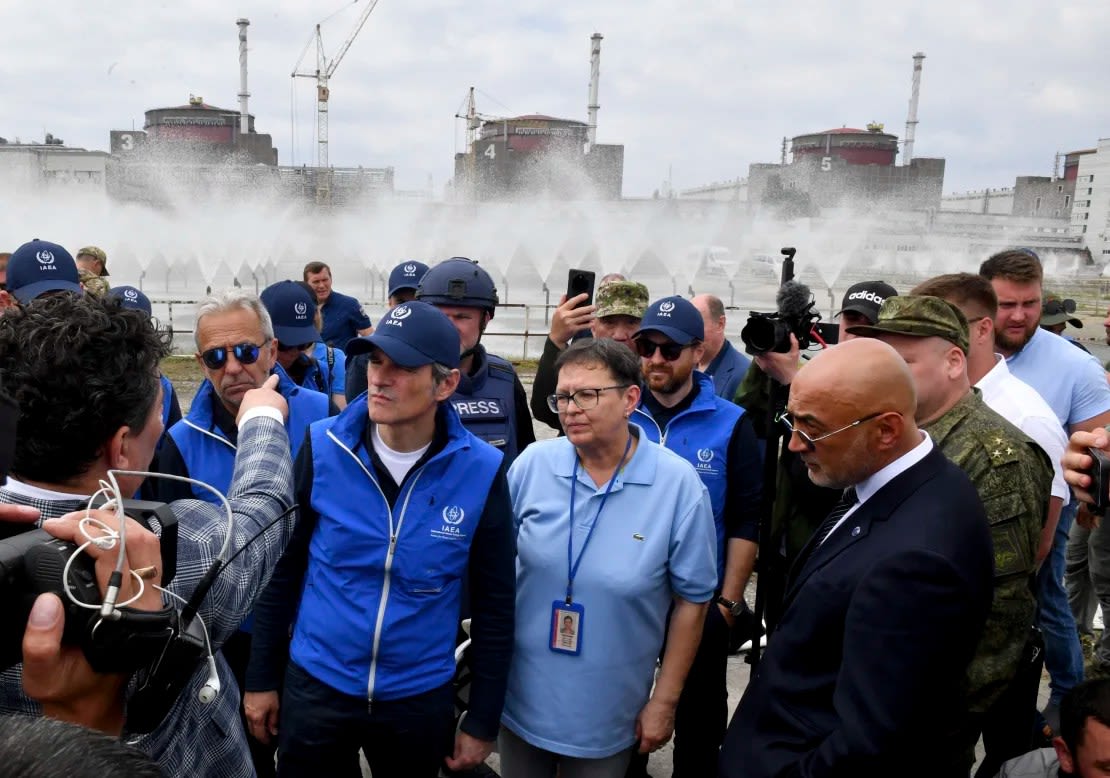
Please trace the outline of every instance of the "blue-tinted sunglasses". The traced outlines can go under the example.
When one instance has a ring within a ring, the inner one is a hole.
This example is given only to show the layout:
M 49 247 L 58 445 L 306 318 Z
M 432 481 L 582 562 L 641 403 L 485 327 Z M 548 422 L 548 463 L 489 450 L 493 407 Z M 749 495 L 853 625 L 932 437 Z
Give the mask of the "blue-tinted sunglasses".
M 255 363 L 259 358 L 261 349 L 270 341 L 266 340 L 263 344 L 257 345 L 247 342 L 236 344 L 230 348 L 230 352 L 234 354 L 236 360 L 240 363 L 246 365 Z M 216 370 L 223 368 L 228 361 L 229 347 L 215 347 L 201 353 L 201 359 L 209 369 Z

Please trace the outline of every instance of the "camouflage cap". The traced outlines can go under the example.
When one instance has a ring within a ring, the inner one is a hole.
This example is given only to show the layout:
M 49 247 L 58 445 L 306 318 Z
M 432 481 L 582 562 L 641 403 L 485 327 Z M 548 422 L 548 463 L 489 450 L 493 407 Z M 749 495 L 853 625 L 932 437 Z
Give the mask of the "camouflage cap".
M 847 333 L 868 337 L 877 337 L 885 333 L 922 337 L 939 337 L 957 345 L 966 355 L 969 349 L 969 327 L 966 317 L 956 306 L 938 297 L 922 295 L 907 295 L 887 298 L 880 308 L 877 322 L 873 325 L 860 325 L 847 328 Z
M 595 316 L 599 318 L 608 316 L 621 315 L 629 316 L 638 319 L 642 319 L 649 303 L 649 294 L 646 286 L 642 283 L 624 280 L 602 283 L 598 288 L 595 295 Z
M 1043 300 L 1040 324 L 1052 326 L 1067 323 L 1078 328 L 1083 328 L 1083 321 L 1073 315 L 1076 310 L 1076 302 L 1072 299 L 1062 299 L 1059 295 L 1052 293 L 1046 293 Z
M 108 276 L 107 265 L 107 257 L 105 252 L 101 248 L 94 246 L 87 246 L 78 250 L 75 255 L 75 258 L 80 258 L 83 254 L 98 260 L 101 262 L 101 276 Z

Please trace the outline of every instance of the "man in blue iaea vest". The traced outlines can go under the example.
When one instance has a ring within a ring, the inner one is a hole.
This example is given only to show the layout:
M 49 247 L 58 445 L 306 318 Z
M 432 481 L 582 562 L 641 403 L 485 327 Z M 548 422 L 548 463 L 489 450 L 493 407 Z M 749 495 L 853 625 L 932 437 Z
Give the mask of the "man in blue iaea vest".
M 692 302 L 675 295 L 650 303 L 632 340 L 640 357 L 645 391 L 630 420 L 644 429 L 648 438 L 679 454 L 691 464 L 709 491 L 716 529 L 718 580 L 716 606 L 709 609 L 700 643 L 676 709 L 673 778 L 698 778 L 715 775 L 718 753 L 728 723 L 726 676 L 730 626 L 744 610 L 743 594 L 756 558 L 762 466 L 758 442 L 750 419 L 743 408 L 716 395 L 712 378 L 696 369 L 704 354 L 704 327 L 702 314 Z M 635 762 L 629 774 L 636 774 Z
M 369 351 L 368 388 L 339 415 L 313 424 L 295 466 L 299 524 L 258 605 L 245 702 L 251 732 L 260 739 L 277 737 L 281 778 L 355 775 L 361 748 L 374 775 L 434 778 L 443 764 L 456 771 L 479 766 L 492 751 L 504 700 L 514 635 L 515 579 L 514 526 L 502 453 L 466 430 L 449 400 L 459 383 L 459 336 L 448 318 L 433 306 L 416 301 L 393 307 L 370 337 L 350 341 L 350 351 Z M 469 708 L 456 733 L 453 723 L 456 630 L 464 578 L 469 578 L 472 612 Z
M 198 389 L 187 415 L 170 428 L 157 457 L 157 471 L 204 481 L 226 495 L 231 486 L 238 440 L 236 416 L 246 391 L 260 387 L 273 372 L 279 376 L 277 390 L 288 403 L 289 414 L 285 424 L 294 458 L 306 436 L 308 425 L 329 415 L 329 401 L 325 394 L 297 386 L 276 362 L 278 342 L 269 313 L 258 297 L 238 288 L 211 295 L 199 303 L 195 319 L 196 358 L 206 377 Z M 222 651 L 241 687 L 250 650 L 252 622 L 249 616 L 237 633 L 225 643 Z M 163 502 L 193 498 L 220 504 L 217 497 L 208 489 L 166 479 L 156 479 L 155 496 Z M 248 738 L 254 763 L 260 778 L 273 774 L 273 750 Z

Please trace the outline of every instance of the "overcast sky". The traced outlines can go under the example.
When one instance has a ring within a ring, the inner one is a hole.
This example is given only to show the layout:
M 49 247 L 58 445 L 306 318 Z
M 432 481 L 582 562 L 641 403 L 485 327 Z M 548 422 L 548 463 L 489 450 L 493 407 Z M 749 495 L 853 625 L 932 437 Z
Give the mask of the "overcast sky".
M 915 155 L 947 158 L 945 192 L 1012 185 L 1015 175 L 1050 175 L 1055 152 L 1093 147 L 1100 136 L 1110 136 L 1110 101 L 1107 96 L 1110 1 L 1075 0 L 1052 5 L 1041 0 L 792 0 L 583 0 L 496 2 L 489 0 L 381 0 L 332 79 L 329 158 L 335 166 L 395 167 L 397 188 L 424 188 L 430 176 L 438 193 L 453 173 L 453 155 L 462 142 L 457 113 L 471 84 L 479 89 L 479 111 L 503 116 L 534 112 L 585 120 L 589 71 L 589 35 L 603 35 L 598 142 L 625 144 L 625 195 L 649 195 L 672 173 L 678 189 L 746 175 L 749 163 L 779 161 L 781 137 L 876 121 L 903 136 L 914 51 L 926 52 Z M 58 0 L 43 2 L 3 1 L 4 40 L 0 63 L 0 137 L 40 140 L 46 130 L 74 145 L 107 150 L 109 129 L 141 128 L 145 109 L 183 104 L 192 93 L 219 107 L 238 109 L 237 16 L 249 17 L 251 109 L 259 131 L 273 134 L 281 164 L 314 162 L 314 87 L 309 80 L 296 80 L 296 149 L 291 141 L 291 70 L 317 22 L 323 20 L 327 55 L 339 49 L 367 0 L 344 6 L 343 0 Z

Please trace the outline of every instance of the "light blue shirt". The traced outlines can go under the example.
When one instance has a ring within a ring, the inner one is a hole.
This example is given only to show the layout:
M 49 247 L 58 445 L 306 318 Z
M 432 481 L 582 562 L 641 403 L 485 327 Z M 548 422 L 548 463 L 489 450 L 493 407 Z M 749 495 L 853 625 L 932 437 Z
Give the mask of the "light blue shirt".
M 1038 328 L 1032 338 L 1020 351 L 1007 358 L 1007 364 L 1012 374 L 1034 388 L 1049 405 L 1065 429 L 1110 410 L 1110 391 L 1105 372 L 1095 357 L 1077 348 L 1062 337 Z
M 502 721 L 504 725 L 530 744 L 556 753 L 581 758 L 605 758 L 626 749 L 635 742 L 635 718 L 648 699 L 673 595 L 698 604 L 712 599 L 716 586 L 716 540 L 709 494 L 691 465 L 674 453 L 646 439 L 633 424 L 640 443 L 613 486 L 573 581 L 574 601 L 585 609 L 580 627 L 581 653 L 575 657 L 549 650 L 553 601 L 564 599 L 568 572 L 567 551 L 570 496 L 576 452 L 566 437 L 538 442 L 526 448 L 507 472 L 518 535 L 517 598 L 514 651 Z M 595 518 L 606 484 L 597 487 L 581 467 L 577 477 L 574 547 L 576 557 Z

